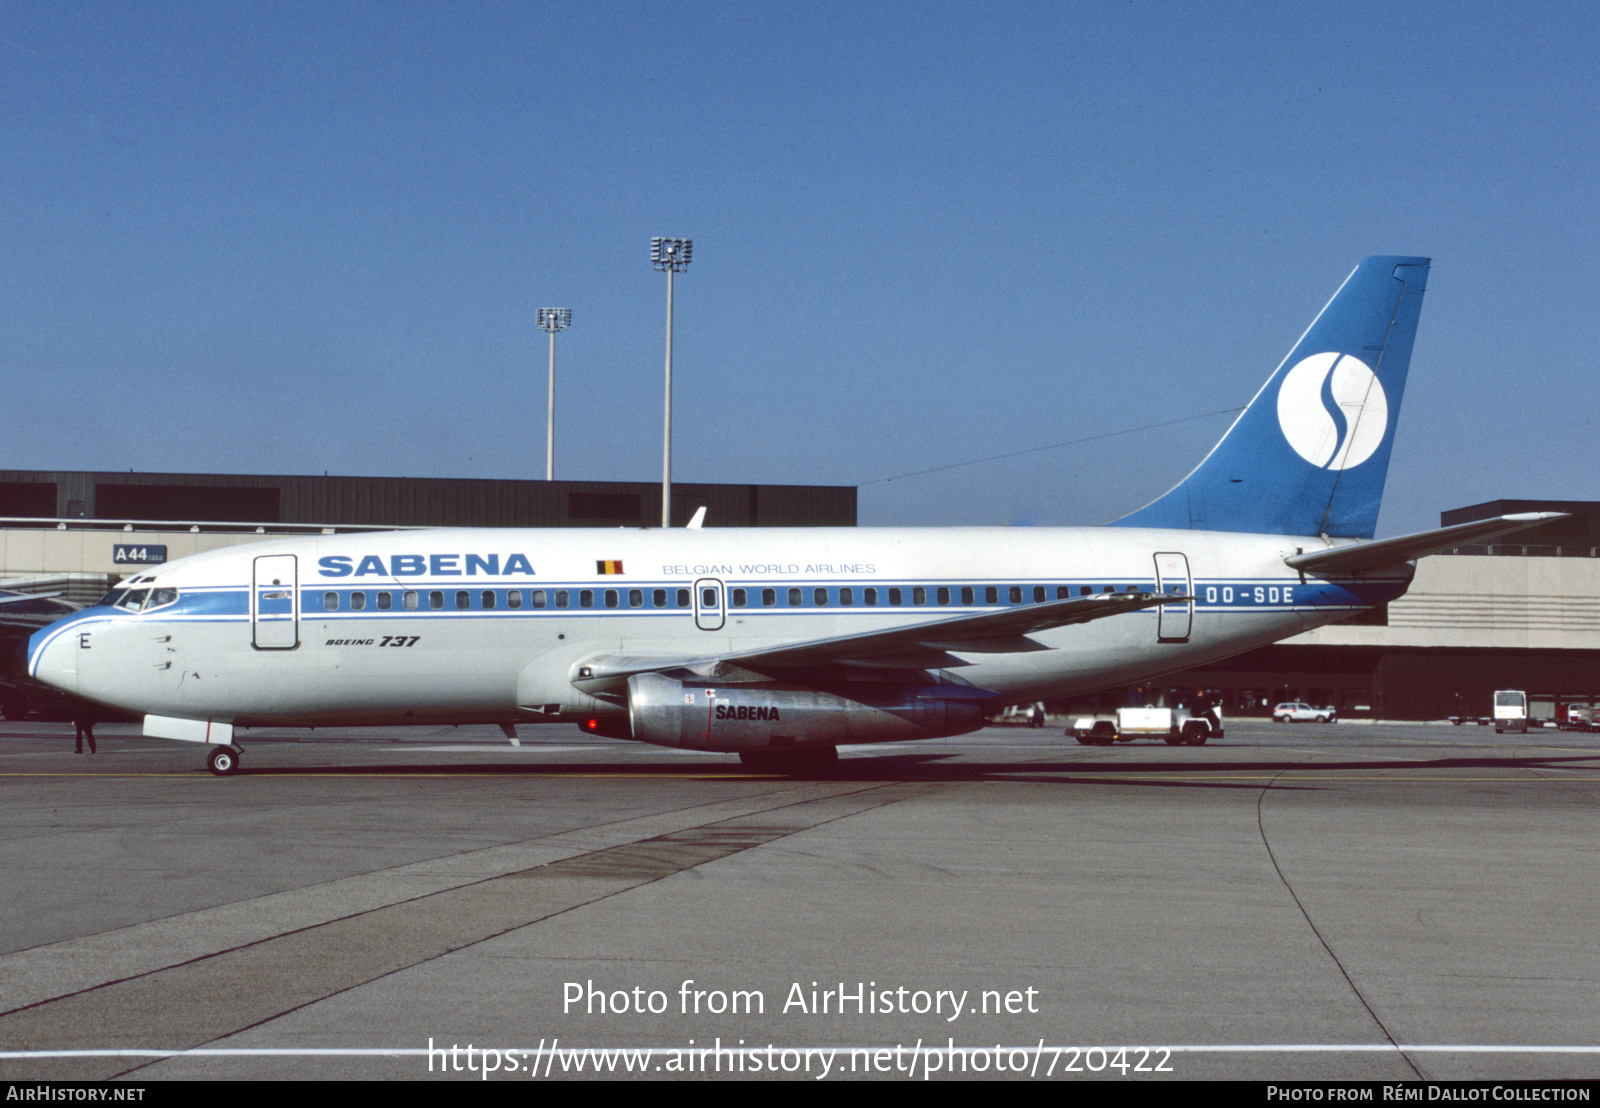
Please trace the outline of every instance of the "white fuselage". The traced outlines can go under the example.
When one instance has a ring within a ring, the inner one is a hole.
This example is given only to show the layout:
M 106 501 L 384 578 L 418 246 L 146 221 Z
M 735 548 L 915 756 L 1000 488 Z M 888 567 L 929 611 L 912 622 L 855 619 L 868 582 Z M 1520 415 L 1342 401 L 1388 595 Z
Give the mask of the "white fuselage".
M 1000 694 L 996 707 L 1140 680 L 1235 654 L 1387 601 L 1405 592 L 1406 572 L 1324 581 L 1286 568 L 1284 556 L 1329 545 L 1325 540 L 1225 533 L 1128 529 L 832 529 L 524 530 L 474 529 L 384 532 L 268 541 L 189 557 L 128 580 L 119 606 L 97 605 L 38 633 L 30 643 L 30 673 L 42 681 L 131 712 L 249 726 L 574 719 L 606 707 L 572 684 L 581 665 L 600 656 L 703 658 L 1115 591 L 1186 591 L 1195 601 L 1032 633 L 1038 650 L 960 653 L 946 668 L 962 680 Z

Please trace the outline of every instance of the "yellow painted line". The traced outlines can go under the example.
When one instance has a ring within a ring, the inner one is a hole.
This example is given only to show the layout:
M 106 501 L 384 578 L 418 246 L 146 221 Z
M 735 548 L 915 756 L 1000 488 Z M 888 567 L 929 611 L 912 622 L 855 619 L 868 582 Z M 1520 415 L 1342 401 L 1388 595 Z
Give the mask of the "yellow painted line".
M 1176 774 L 1124 772 L 1102 775 L 1081 772 L 1052 770 L 1041 768 L 1038 773 L 1056 773 L 1080 781 L 1147 780 L 1320 782 L 1337 781 L 1363 782 L 1374 781 L 1418 782 L 1502 783 L 1543 784 L 1591 781 L 1600 783 L 1600 777 L 1563 777 L 1556 778 L 1534 775 L 1510 777 L 1410 776 L 1366 775 L 1360 776 L 1334 776 L 1305 771 L 1250 775 L 1230 774 Z
M 692 780 L 794 780 L 779 774 L 727 773 L 661 773 L 645 771 L 609 773 L 531 772 L 525 770 L 489 773 L 481 772 L 456 773 L 392 772 L 373 773 L 280 769 L 253 772 L 245 771 L 230 776 L 232 780 L 293 778 L 400 779 L 431 778 L 445 779 L 490 778 L 633 779 L 650 780 L 669 779 Z M 202 768 L 158 773 L 107 772 L 103 773 L 41 772 L 28 773 L 0 772 L 0 778 L 163 778 L 209 780 L 218 777 Z M 814 779 L 824 784 L 831 779 Z
M 1600 776 L 1545 776 L 1560 769 L 1542 766 L 1512 777 L 1465 777 L 1457 775 L 1325 774 L 1312 769 L 1247 774 L 1208 772 L 1119 771 L 1105 774 L 1046 766 L 984 770 L 965 783 L 1033 783 L 1038 774 L 1083 782 L 1149 781 L 1222 782 L 1345 782 L 1562 784 L 1600 782 Z M 500 772 L 429 772 L 421 771 L 367 772 L 283 768 L 231 774 L 231 780 L 324 778 L 337 779 L 454 779 L 477 778 L 677 780 L 714 781 L 783 780 L 801 783 L 851 782 L 852 778 L 791 778 L 784 774 L 725 772 L 656 772 L 642 769 L 622 772 L 565 772 L 554 766 L 545 770 L 519 770 Z M 0 778 L 167 778 L 211 781 L 218 777 L 202 768 L 159 772 L 74 772 L 68 771 L 0 772 Z M 961 784 L 960 776 L 928 779 L 937 782 Z M 922 781 L 917 776 L 891 780 Z
M 1514 746 L 1505 742 L 1482 741 L 1478 742 L 1432 742 L 1419 740 L 1390 739 L 1385 741 L 1400 745 L 1501 750 L 1502 751 L 1559 751 L 1571 753 L 1586 753 L 1599 758 L 1595 745 L 1582 748 L 1563 747 L 1545 743 L 1532 743 L 1526 746 Z

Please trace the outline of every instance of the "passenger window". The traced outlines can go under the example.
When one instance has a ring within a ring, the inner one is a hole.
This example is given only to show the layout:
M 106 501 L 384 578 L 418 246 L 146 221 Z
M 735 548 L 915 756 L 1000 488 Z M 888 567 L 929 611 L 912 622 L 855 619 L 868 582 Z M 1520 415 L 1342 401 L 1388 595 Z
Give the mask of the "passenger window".
M 1022 602 L 1022 590 L 1020 586 L 1010 586 L 1008 592 L 1009 602 L 1013 604 L 1018 604 Z
M 392 609 L 392 594 L 386 591 L 376 593 L 378 609 L 386 611 Z
M 1063 600 L 1070 598 L 1070 589 L 1066 586 L 1058 586 L 1056 589 L 1056 599 Z
M 869 587 L 863 590 L 863 597 L 865 606 L 877 606 L 878 600 L 878 589 Z
M 814 605 L 819 607 L 828 605 L 828 590 L 825 588 L 815 588 L 813 594 Z
M 327 592 L 324 596 L 324 608 L 328 611 L 337 611 L 339 608 L 339 594 L 336 592 Z
M 1041 603 L 1045 601 L 1047 596 L 1046 588 L 1043 586 L 1034 586 L 1032 592 L 1034 603 Z
M 652 605 L 656 608 L 665 608 L 667 605 L 667 591 L 664 589 L 656 589 L 652 591 Z
M 568 590 L 556 590 L 554 596 L 554 606 L 558 609 L 567 609 L 569 606 L 569 594 Z
M 470 593 L 465 590 L 460 590 L 455 593 L 455 607 L 459 610 L 467 610 L 471 608 L 470 599 Z
M 985 603 L 990 604 L 994 604 L 998 603 L 999 598 L 997 586 L 989 586 L 985 588 Z
M 530 590 L 530 602 L 532 608 L 539 609 L 546 608 L 547 598 L 545 590 Z
M 593 609 L 594 595 L 593 590 L 584 589 L 579 591 L 579 605 L 581 609 Z
M 716 609 L 718 606 L 718 599 L 717 590 L 713 587 L 702 588 L 701 605 L 702 609 Z
M 687 608 L 691 607 L 691 596 L 690 589 L 686 588 L 680 588 L 676 590 L 676 606 L 679 608 Z
M 507 595 L 507 607 L 511 609 L 521 609 L 523 602 L 523 597 L 522 590 L 510 590 Z
M 484 590 L 481 595 L 481 605 L 484 610 L 492 610 L 496 608 L 497 604 L 497 594 L 492 591 Z
M 975 590 L 971 587 L 962 587 L 961 592 L 961 603 L 964 605 L 972 605 L 975 601 Z
M 913 587 L 912 596 L 913 605 L 926 605 L 927 595 L 926 587 Z
M 638 609 L 643 607 L 643 590 L 633 589 L 628 592 L 628 600 L 630 608 Z
M 949 587 L 937 587 L 936 594 L 937 602 L 941 605 L 947 605 L 950 603 L 951 595 Z
M 900 606 L 902 603 L 902 589 L 898 587 L 891 587 L 888 591 L 888 600 L 890 606 Z
M 747 606 L 747 591 L 743 588 L 734 588 L 731 593 L 731 600 L 732 606 L 742 608 Z
M 802 597 L 802 590 L 796 586 L 788 590 L 788 606 L 795 607 L 802 606 L 803 602 Z
M 839 590 L 839 601 L 842 606 L 853 606 L 853 588 L 844 587 Z
M 612 589 L 604 590 L 604 604 L 607 609 L 616 609 L 619 605 L 619 595 L 618 590 Z
M 762 605 L 765 607 L 771 607 L 776 605 L 776 590 L 771 588 L 766 588 L 762 590 Z
M 417 610 L 419 606 L 419 595 L 416 591 L 408 590 L 403 593 L 403 605 L 406 610 Z
M 1092 586 L 1085 585 L 1080 587 L 1080 596 L 1090 596 L 1093 592 Z
M 350 602 L 351 610 L 356 611 L 366 610 L 366 593 L 359 591 L 351 593 Z
M 429 598 L 430 609 L 437 610 L 442 610 L 444 607 L 444 596 L 441 590 L 430 591 Z

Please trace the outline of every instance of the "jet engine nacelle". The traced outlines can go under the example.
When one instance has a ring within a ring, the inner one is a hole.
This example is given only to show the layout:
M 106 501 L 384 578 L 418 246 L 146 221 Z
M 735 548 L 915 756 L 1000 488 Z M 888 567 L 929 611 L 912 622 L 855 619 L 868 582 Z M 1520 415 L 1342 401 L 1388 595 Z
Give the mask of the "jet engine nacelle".
M 772 683 L 715 685 L 703 679 L 694 683 L 656 673 L 640 673 L 628 678 L 628 706 L 633 739 L 664 746 L 719 752 L 758 751 L 924 739 L 968 733 L 986 725 L 981 702 L 995 695 L 984 689 L 950 684 L 907 685 L 843 681 L 827 689 Z

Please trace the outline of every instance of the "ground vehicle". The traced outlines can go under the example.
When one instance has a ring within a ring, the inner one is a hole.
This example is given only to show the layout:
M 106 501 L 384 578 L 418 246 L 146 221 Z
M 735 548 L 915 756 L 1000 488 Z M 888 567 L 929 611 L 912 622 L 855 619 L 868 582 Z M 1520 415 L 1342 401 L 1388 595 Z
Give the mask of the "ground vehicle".
M 1314 707 L 1304 702 L 1285 702 L 1275 706 L 1272 712 L 1275 722 L 1309 722 L 1330 723 L 1336 721 L 1336 710 L 1330 707 L 1324 708 Z
M 1518 690 L 1502 690 L 1494 692 L 1493 705 L 1493 717 L 1497 734 L 1512 731 L 1526 733 L 1528 726 L 1528 704 L 1526 692 Z
M 1109 745 L 1114 742 L 1126 742 L 1139 737 L 1161 737 L 1170 745 L 1203 745 L 1211 738 L 1222 738 L 1224 733 L 1219 711 L 1212 707 L 1199 714 L 1193 714 L 1185 707 L 1174 708 L 1128 707 L 1117 710 L 1113 717 L 1078 717 L 1068 731 L 1081 745 Z
M 1600 709 L 1587 704 L 1575 703 L 1562 705 L 1558 713 L 1558 729 L 1565 731 L 1592 732 L 1600 730 Z

